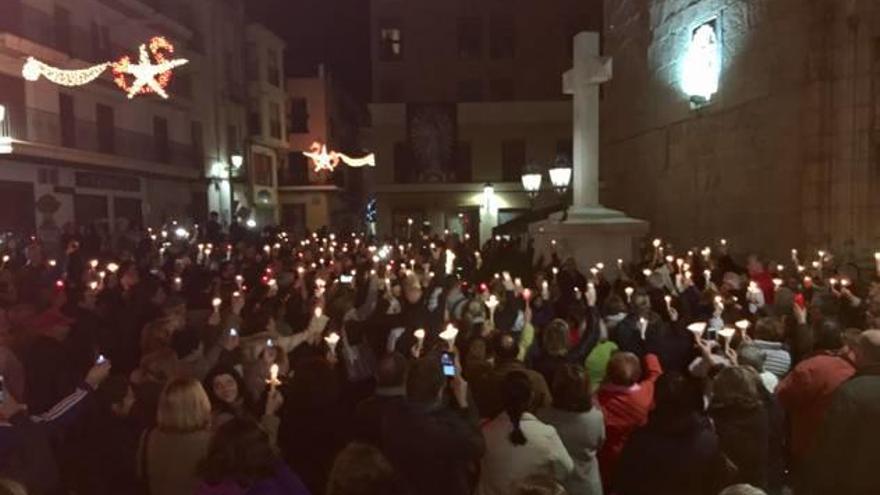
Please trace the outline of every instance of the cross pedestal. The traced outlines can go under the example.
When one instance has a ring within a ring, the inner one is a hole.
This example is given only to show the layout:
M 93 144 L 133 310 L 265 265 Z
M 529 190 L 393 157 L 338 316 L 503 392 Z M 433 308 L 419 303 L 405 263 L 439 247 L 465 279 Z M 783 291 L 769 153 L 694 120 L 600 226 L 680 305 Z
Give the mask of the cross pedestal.
M 545 255 L 545 260 L 553 248 L 553 240 L 557 240 L 555 248 L 561 258 L 574 257 L 582 271 L 598 262 L 603 262 L 608 266 L 615 266 L 614 261 L 618 259 L 631 260 L 636 253 L 637 243 L 649 230 L 649 225 L 646 221 L 631 218 L 619 211 L 606 208 L 599 203 L 599 85 L 612 79 L 612 59 L 599 54 L 599 34 L 594 32 L 581 32 L 574 37 L 574 68 L 563 74 L 563 91 L 573 96 L 573 203 L 564 222 L 561 213 L 543 221 L 530 225 L 529 230 L 534 242 L 536 256 Z

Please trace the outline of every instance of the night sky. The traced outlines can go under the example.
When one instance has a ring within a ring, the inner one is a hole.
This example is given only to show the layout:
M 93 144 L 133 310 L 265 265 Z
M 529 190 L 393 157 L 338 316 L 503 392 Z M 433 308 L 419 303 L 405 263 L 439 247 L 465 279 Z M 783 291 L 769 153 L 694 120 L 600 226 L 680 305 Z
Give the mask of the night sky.
M 315 74 L 317 65 L 323 62 L 340 83 L 363 101 L 368 101 L 370 94 L 369 0 L 249 0 L 246 5 L 252 18 L 263 23 L 287 41 L 286 70 L 289 76 L 306 76 Z

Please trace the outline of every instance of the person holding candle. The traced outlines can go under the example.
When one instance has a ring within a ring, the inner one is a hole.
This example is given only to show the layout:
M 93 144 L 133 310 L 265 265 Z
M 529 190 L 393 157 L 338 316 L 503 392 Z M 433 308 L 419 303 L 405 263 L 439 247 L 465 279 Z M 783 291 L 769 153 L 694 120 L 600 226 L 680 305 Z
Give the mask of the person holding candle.
M 721 488 L 730 484 L 735 468 L 726 461 L 720 447 L 718 438 L 704 413 L 703 400 L 699 384 L 692 378 L 677 372 L 663 373 L 656 382 L 655 405 L 645 426 L 635 431 L 624 446 L 614 474 L 614 493 L 621 495 L 651 495 L 664 494 L 687 495 L 715 495 Z
M 479 431 L 468 392 L 468 386 L 457 365 L 455 376 L 450 379 L 444 377 L 439 353 L 433 352 L 411 363 L 407 379 L 407 399 L 404 407 L 392 409 L 382 420 L 381 444 L 383 451 L 399 474 L 402 481 L 410 493 L 424 495 L 468 495 L 473 493 L 472 474 L 475 465 L 485 453 L 485 442 Z
M 274 444 L 276 439 L 280 420 L 276 414 L 280 409 L 283 403 L 283 397 L 279 391 L 273 387 L 265 393 L 265 399 L 262 392 L 256 396 L 251 396 L 241 375 L 233 368 L 225 366 L 218 366 L 211 370 L 204 381 L 205 388 L 212 405 L 212 427 L 216 428 L 235 417 L 248 417 L 258 421 L 267 430 Z M 260 408 L 259 403 L 263 400 L 265 405 Z
M 611 488 L 620 455 L 631 434 L 646 423 L 654 400 L 654 384 L 662 373 L 662 367 L 656 355 L 648 353 L 644 358 L 644 371 L 639 359 L 635 354 L 627 352 L 618 352 L 611 356 L 604 382 L 597 392 L 596 397 L 604 415 L 606 427 L 606 439 L 599 454 L 599 461 L 604 487 L 608 492 Z

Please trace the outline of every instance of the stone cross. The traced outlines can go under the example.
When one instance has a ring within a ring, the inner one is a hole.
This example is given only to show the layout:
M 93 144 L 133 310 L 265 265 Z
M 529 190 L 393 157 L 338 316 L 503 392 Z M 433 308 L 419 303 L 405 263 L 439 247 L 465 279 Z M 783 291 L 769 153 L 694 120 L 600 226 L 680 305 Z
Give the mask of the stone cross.
M 563 75 L 563 90 L 565 94 L 573 95 L 573 205 L 575 209 L 600 207 L 599 200 L 599 85 L 612 79 L 612 58 L 599 56 L 600 34 L 595 32 L 581 32 L 574 37 L 574 67 Z

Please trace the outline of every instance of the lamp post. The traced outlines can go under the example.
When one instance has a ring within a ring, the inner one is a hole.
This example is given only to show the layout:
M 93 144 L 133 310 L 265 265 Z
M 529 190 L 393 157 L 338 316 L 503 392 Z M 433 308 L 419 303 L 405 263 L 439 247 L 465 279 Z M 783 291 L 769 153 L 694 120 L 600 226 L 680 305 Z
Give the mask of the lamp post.
M 567 156 L 560 154 L 556 158 L 552 167 L 549 171 L 550 180 L 555 190 L 560 196 L 563 202 L 563 221 L 567 219 L 568 206 L 567 193 L 570 187 L 572 176 L 572 168 L 571 163 Z
M 228 172 L 229 202 L 229 210 L 230 214 L 229 218 L 230 224 L 233 220 L 234 216 L 233 197 L 234 199 L 233 177 L 234 171 L 240 170 L 243 164 L 243 157 L 240 153 L 235 153 L 230 156 L 230 166 Z

